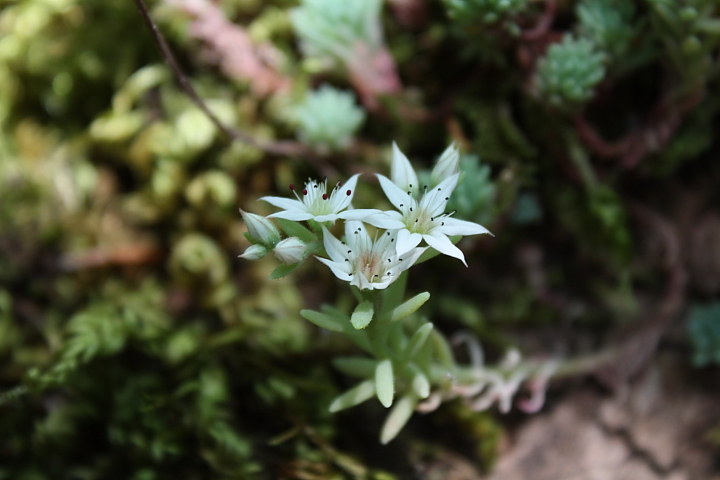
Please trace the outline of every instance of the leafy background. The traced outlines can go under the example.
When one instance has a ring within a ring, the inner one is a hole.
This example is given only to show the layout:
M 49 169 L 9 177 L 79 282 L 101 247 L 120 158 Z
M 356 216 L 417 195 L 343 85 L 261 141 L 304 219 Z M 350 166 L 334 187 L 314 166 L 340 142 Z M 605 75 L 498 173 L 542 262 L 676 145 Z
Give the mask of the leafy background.
M 126 0 L 0 0 L 0 431 L 0 479 L 413 478 L 479 478 L 495 466 L 509 478 L 521 478 L 522 445 L 543 444 L 556 424 L 592 428 L 576 418 L 601 409 L 604 426 L 633 440 L 629 449 L 651 459 L 657 479 L 680 471 L 692 478 L 714 478 L 720 425 L 720 200 L 718 56 L 720 9 L 712 0 L 591 0 L 574 1 L 483 0 L 395 0 L 379 3 L 381 36 L 361 32 L 377 52 L 385 48 L 397 67 L 397 76 L 349 54 L 347 64 L 304 47 L 289 11 L 299 3 L 289 0 L 154 1 L 148 6 L 199 96 L 223 124 L 242 133 L 239 139 L 225 136 L 178 85 L 133 2 Z M 566 373 L 550 386 L 548 412 L 537 421 L 519 414 L 469 413 L 461 403 L 449 403 L 433 415 L 415 418 L 398 440 L 382 448 L 376 441 L 383 410 L 377 403 L 332 416 L 326 406 L 349 382 L 330 365 L 331 358 L 354 347 L 300 319 L 299 310 L 330 301 L 349 308 L 350 296 L 324 268 L 310 262 L 288 278 L 268 280 L 276 261 L 242 262 L 236 258 L 247 245 L 237 208 L 268 215 L 272 210 L 255 199 L 269 193 L 286 195 L 288 186 L 312 175 L 338 180 L 366 172 L 356 199 L 362 206 L 384 206 L 370 172 L 388 172 L 391 142 L 395 140 L 416 164 L 427 168 L 452 140 L 462 146 L 464 178 L 452 201 L 458 217 L 486 224 L 496 237 L 462 241 L 470 269 L 441 258 L 414 268 L 409 288 L 434 293 L 424 313 L 447 334 L 468 329 L 480 338 L 492 359 L 514 344 L 528 355 L 563 358 Z M 669 461 L 634 433 L 645 428 L 690 442 Z M 622 403 L 608 403 L 619 391 L 654 404 L 662 420 L 636 426 L 644 417 Z M 669 413 L 683 407 L 696 420 L 677 423 Z M 337 31 L 317 29 L 335 44 Z M 545 478 L 578 478 L 557 472 Z

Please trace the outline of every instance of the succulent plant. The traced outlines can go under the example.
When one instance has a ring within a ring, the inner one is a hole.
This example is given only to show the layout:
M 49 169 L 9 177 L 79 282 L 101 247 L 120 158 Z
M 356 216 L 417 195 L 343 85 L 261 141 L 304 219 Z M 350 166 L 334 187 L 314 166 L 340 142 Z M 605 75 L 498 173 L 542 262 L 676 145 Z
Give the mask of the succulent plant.
M 299 138 L 305 143 L 320 150 L 341 150 L 348 147 L 355 133 L 364 121 L 366 115 L 364 110 L 356 104 L 355 97 L 352 93 L 336 89 L 328 85 L 323 85 L 317 90 L 309 93 L 302 104 L 295 108 L 295 115 L 299 124 L 298 131 Z
M 550 46 L 545 57 L 541 58 L 538 62 L 535 80 L 535 86 L 539 95 L 550 104 L 557 106 L 572 106 L 584 103 L 591 99 L 594 94 L 594 87 L 604 78 L 606 71 L 604 64 L 606 58 L 606 54 L 597 50 L 596 45 L 590 40 L 583 38 L 577 39 L 568 34 L 561 43 L 557 43 Z
M 593 41 L 598 48 L 605 51 L 613 57 L 620 57 L 627 53 L 638 32 L 631 22 L 635 12 L 635 8 L 632 2 L 616 0 L 584 0 L 576 6 L 576 13 L 580 22 L 579 30 L 581 35 Z

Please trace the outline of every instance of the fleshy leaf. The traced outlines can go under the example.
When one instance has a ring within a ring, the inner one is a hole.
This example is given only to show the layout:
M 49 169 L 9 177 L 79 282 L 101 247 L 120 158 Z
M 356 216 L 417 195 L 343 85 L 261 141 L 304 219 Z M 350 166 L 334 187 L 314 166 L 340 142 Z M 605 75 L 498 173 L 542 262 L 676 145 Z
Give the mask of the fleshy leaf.
M 372 377 L 376 369 L 377 361 L 369 358 L 361 357 L 340 357 L 333 359 L 332 363 L 335 367 L 342 372 L 348 375 L 367 378 Z
M 284 263 L 279 265 L 276 269 L 274 269 L 270 276 L 270 279 L 275 280 L 287 276 L 300 266 L 304 262 L 298 262 L 290 265 Z
M 375 392 L 375 386 L 373 380 L 367 380 L 359 384 L 337 397 L 331 404 L 328 410 L 333 413 L 341 410 L 355 406 L 371 398 Z
M 425 292 L 418 294 L 405 302 L 393 310 L 391 318 L 391 323 L 402 319 L 410 315 L 419 309 L 430 297 L 429 292 Z
M 407 351 L 407 358 L 412 358 L 426 342 L 433 328 L 433 323 L 427 323 L 419 328 L 412 337 L 408 345 Z
M 301 316 L 318 326 L 325 329 L 338 332 L 343 332 L 346 328 L 344 323 L 339 318 L 312 310 L 306 309 L 300 311 Z
M 377 396 L 382 405 L 387 408 L 392 405 L 394 394 L 394 377 L 391 359 L 385 359 L 377 364 L 375 371 L 375 388 Z
M 414 376 L 412 380 L 412 388 L 415 393 L 421 398 L 427 398 L 430 393 L 430 384 L 428 378 L 421 371 L 417 371 Z
M 308 229 L 302 225 L 294 221 L 288 220 L 281 218 L 275 218 L 276 221 L 284 232 L 289 236 L 297 237 L 301 240 L 306 243 L 310 243 L 316 241 L 317 237 Z
M 372 320 L 374 312 L 373 304 L 369 301 L 365 301 L 360 303 L 353 312 L 351 318 L 351 323 L 355 329 L 363 329 L 367 327 Z
M 418 402 L 417 397 L 412 394 L 408 394 L 400 399 L 395 405 L 386 419 L 381 431 L 380 440 L 381 444 L 387 444 L 396 437 L 411 417 Z

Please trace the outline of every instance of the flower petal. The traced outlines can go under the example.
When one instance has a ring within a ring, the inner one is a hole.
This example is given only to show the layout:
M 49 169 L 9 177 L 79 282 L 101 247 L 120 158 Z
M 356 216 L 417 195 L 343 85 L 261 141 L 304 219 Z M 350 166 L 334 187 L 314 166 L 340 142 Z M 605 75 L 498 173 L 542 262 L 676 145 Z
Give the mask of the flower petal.
M 453 142 L 441 155 L 434 167 L 431 174 L 431 181 L 433 185 L 437 185 L 450 176 L 459 172 L 459 150 Z
M 309 213 L 296 210 L 291 211 L 287 210 L 282 210 L 284 211 L 277 212 L 268 216 L 268 218 L 280 218 L 288 220 L 297 221 L 302 221 L 312 219 L 313 215 Z
M 398 232 L 396 241 L 397 243 L 396 250 L 398 255 L 402 255 L 415 247 L 420 243 L 423 238 L 423 235 L 416 233 L 410 233 L 408 229 L 403 229 Z
M 265 201 L 276 207 L 286 210 L 305 211 L 306 209 L 303 203 L 297 200 L 282 197 L 270 196 L 265 196 L 260 198 L 260 200 Z
M 467 264 L 465 261 L 463 252 L 452 243 L 446 235 L 438 232 L 434 232 L 429 235 L 423 235 L 423 238 L 428 245 L 441 253 L 461 260 L 467 268 Z
M 445 235 L 470 235 L 490 233 L 488 229 L 481 225 L 471 222 L 457 219 L 450 217 L 445 217 L 443 220 L 444 226 L 438 227 Z
M 408 190 L 403 190 L 386 177 L 380 174 L 376 174 L 383 190 L 389 200 L 397 209 L 402 210 L 401 205 L 407 204 L 409 200 L 412 200 L 412 196 L 408 194 Z
M 362 221 L 366 223 L 382 229 L 391 230 L 400 229 L 405 227 L 405 225 L 402 221 L 402 216 L 399 212 L 393 211 L 388 211 L 384 212 L 378 210 L 378 211 L 363 218 Z
M 418 186 L 418 179 L 416 173 L 407 157 L 404 155 L 395 142 L 393 142 L 393 154 L 391 168 L 391 178 L 393 183 L 405 191 L 410 191 L 414 194 L 417 190 Z
M 343 263 L 348 263 L 344 261 L 347 258 L 345 246 L 336 238 L 323 226 L 323 244 L 326 252 L 334 262 Z
M 349 281 L 353 280 L 353 275 L 348 271 L 349 267 L 346 263 L 344 264 L 337 263 L 321 257 L 315 256 L 315 258 L 329 267 L 335 276 L 341 280 L 345 281 Z
M 340 191 L 336 194 L 340 196 L 335 209 L 334 209 L 336 213 L 347 208 L 350 204 L 354 195 L 358 178 L 359 178 L 360 174 L 355 174 L 344 184 L 340 187 Z M 350 190 L 350 194 L 346 193 Z

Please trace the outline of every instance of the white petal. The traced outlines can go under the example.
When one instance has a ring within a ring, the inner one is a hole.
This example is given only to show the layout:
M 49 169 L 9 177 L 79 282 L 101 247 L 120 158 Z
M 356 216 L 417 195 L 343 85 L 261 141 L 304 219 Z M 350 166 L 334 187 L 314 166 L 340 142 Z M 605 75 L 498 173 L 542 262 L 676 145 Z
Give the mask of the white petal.
M 408 190 L 403 190 L 386 177 L 380 174 L 376 174 L 383 190 L 389 200 L 396 208 L 400 210 L 402 209 L 401 205 L 408 204 L 411 199 L 412 201 L 412 196 L 408 194 Z
M 346 220 L 350 220 L 365 221 L 365 218 L 373 215 L 382 214 L 383 212 L 378 209 L 351 209 L 339 213 L 338 217 Z
M 349 273 L 349 267 L 344 264 L 340 264 L 321 257 L 316 256 L 315 258 L 329 267 L 335 276 L 341 280 L 345 281 L 349 281 L 353 280 L 353 276 Z
M 283 211 L 277 212 L 268 216 L 268 218 L 279 218 L 296 221 L 302 221 L 312 219 L 313 215 L 309 213 L 296 210 L 289 211 L 288 209 Z
M 344 184 L 342 185 L 337 193 L 340 196 L 337 207 L 334 211 L 338 212 L 347 208 L 350 204 L 354 195 L 358 178 L 359 178 L 360 174 L 355 174 Z M 351 191 L 348 196 L 347 191 Z
M 402 255 L 415 247 L 420 243 L 423 237 L 420 233 L 410 233 L 408 229 L 403 229 L 398 232 L 396 241 L 397 243 L 396 250 L 398 255 Z
M 430 235 L 424 235 L 423 238 L 428 245 L 441 253 L 461 260 L 466 267 L 468 266 L 465 261 L 463 252 L 452 243 L 446 236 L 441 233 L 434 233 Z
M 405 225 L 402 221 L 402 216 L 399 212 L 393 211 L 388 211 L 384 212 L 378 210 L 378 212 L 363 218 L 363 222 L 374 226 L 378 228 L 389 230 L 400 229 L 405 227 Z
M 323 226 L 323 245 L 328 255 L 334 262 L 345 263 L 347 248 Z
M 395 142 L 393 142 L 393 155 L 391 167 L 391 177 L 393 182 L 401 189 L 415 193 L 418 187 L 418 180 L 417 175 L 407 157 L 404 155 Z
M 433 185 L 437 185 L 449 176 L 459 172 L 459 150 L 453 142 L 442 154 L 433 168 L 431 175 L 431 181 Z
M 427 249 L 427 247 L 422 247 L 418 248 L 415 248 L 410 251 L 405 253 L 402 260 L 398 265 L 398 274 L 410 268 Z
M 318 222 L 322 223 L 327 222 L 331 222 L 334 224 L 335 221 L 339 218 L 337 214 L 333 213 L 330 214 L 322 215 L 311 217 L 312 218 Z
M 438 227 L 445 235 L 470 235 L 490 233 L 488 229 L 479 224 L 450 217 L 446 217 L 441 220 L 445 225 Z
M 276 207 L 281 208 L 285 210 L 305 211 L 306 209 L 303 203 L 297 200 L 282 197 L 270 196 L 260 197 L 260 200 L 265 201 Z
M 422 198 L 420 202 L 420 208 L 422 208 L 432 216 L 436 216 L 444 212 L 449 198 L 456 187 L 459 178 L 459 174 L 454 174 L 444 180 L 438 185 L 429 190 Z

